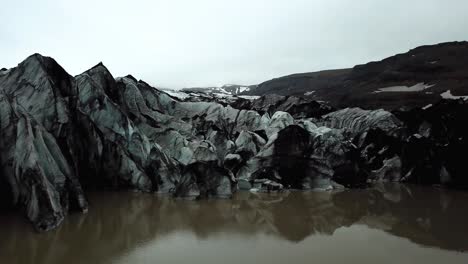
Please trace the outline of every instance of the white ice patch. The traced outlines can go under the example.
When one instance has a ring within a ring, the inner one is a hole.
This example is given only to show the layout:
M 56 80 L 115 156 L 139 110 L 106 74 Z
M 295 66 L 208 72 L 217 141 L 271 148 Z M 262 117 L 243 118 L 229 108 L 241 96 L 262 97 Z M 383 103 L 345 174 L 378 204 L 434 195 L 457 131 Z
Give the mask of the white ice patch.
M 165 92 L 171 96 L 176 97 L 174 98 L 182 99 L 182 100 L 187 98 L 191 96 L 190 95 L 184 92 L 175 91 L 165 90 L 163 91 Z
M 429 62 L 431 64 L 435 64 L 439 62 L 437 61 L 433 61 Z
M 223 88 L 222 87 L 214 89 L 222 93 L 227 94 L 231 94 L 228 92 Z
M 312 91 L 304 93 L 305 96 L 309 96 L 315 93 L 315 91 Z
M 430 88 L 434 86 L 435 85 L 431 85 L 424 83 L 419 83 L 410 87 L 406 86 L 395 86 L 377 89 L 379 90 L 374 92 L 374 93 L 389 92 L 418 92 L 423 91 Z
M 441 94 L 440 94 L 442 98 L 447 99 L 460 99 L 467 100 L 468 98 L 468 96 L 456 96 L 452 94 L 450 90 L 447 90 L 447 91 Z
M 244 95 L 240 95 L 237 97 L 249 100 L 255 100 L 261 97 L 259 96 L 250 96 Z
M 251 89 L 248 87 L 241 86 L 240 88 L 239 86 L 239 90 L 238 93 L 242 93 L 243 92 L 248 91 Z

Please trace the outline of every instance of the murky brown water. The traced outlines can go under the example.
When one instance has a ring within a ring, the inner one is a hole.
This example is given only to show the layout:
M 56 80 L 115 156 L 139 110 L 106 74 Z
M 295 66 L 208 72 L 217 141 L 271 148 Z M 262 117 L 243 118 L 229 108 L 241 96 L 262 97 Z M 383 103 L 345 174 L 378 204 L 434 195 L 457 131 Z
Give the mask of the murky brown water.
M 370 190 L 355 190 L 336 193 L 296 192 L 271 195 L 246 193 L 238 193 L 233 200 L 186 201 L 133 193 L 101 193 L 90 194 L 91 208 L 87 215 L 76 214 L 69 216 L 58 230 L 43 234 L 36 234 L 27 222 L 15 215 L 0 215 L 0 263 L 11 264 L 16 263 L 59 264 L 86 263 L 189 263 L 194 264 L 227 263 L 322 263 L 399 263 L 438 263 L 468 263 L 468 226 L 468 193 L 398 185 L 383 185 Z

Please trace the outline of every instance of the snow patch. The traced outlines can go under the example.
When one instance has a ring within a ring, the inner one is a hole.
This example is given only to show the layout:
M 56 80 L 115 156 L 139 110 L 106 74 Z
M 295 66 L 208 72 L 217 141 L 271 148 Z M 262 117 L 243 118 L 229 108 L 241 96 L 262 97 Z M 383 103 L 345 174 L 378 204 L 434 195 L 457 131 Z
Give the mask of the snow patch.
M 261 97 L 259 96 L 253 96 L 241 95 L 237 97 L 249 100 L 255 100 Z
M 430 88 L 434 86 L 435 85 L 431 85 L 424 83 L 419 83 L 410 87 L 406 86 L 395 86 L 377 89 L 379 90 L 374 92 L 374 93 L 389 92 L 416 92 L 423 91 Z
M 200 88 L 202 89 L 201 92 L 208 94 L 221 93 L 226 94 L 230 94 L 230 93 L 226 91 L 223 87 L 227 87 L 229 86 L 225 86 L 221 87 L 214 87 Z
M 184 92 L 175 91 L 165 90 L 163 91 L 165 92 L 171 96 L 176 97 L 174 98 L 182 99 L 182 100 L 187 98 L 191 96 L 190 95 Z
M 441 94 L 440 94 L 442 98 L 447 99 L 460 99 L 467 100 L 468 98 L 468 96 L 456 96 L 451 93 L 451 90 L 447 90 L 447 91 Z
M 248 91 L 251 89 L 248 87 L 243 86 L 239 87 L 238 93 L 242 93 L 243 92 Z
M 305 96 L 309 96 L 315 93 L 315 91 L 312 91 L 304 93 Z
M 231 93 L 227 91 L 223 88 L 220 88 L 220 91 L 223 93 L 227 94 L 231 94 Z

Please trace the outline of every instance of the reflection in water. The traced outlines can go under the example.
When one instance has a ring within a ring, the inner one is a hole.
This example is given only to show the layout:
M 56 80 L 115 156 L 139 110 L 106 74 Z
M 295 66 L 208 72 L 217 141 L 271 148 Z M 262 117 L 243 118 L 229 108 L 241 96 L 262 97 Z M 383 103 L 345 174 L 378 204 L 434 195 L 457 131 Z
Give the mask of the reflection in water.
M 360 263 L 391 262 L 415 263 L 421 261 L 428 263 L 468 263 L 468 254 L 460 252 L 468 250 L 468 193 L 392 184 L 385 184 L 366 190 L 351 190 L 333 193 L 327 192 L 296 192 L 266 195 L 243 192 L 236 194 L 233 200 L 188 201 L 135 193 L 98 193 L 90 194 L 91 209 L 87 215 L 70 215 L 58 230 L 41 234 L 35 233 L 27 222 L 15 215 L 0 215 L 0 263 L 159 263 L 180 262 L 201 263 L 242 263 L 310 263 L 315 259 L 330 263 L 342 263 L 344 256 L 349 264 L 353 258 Z

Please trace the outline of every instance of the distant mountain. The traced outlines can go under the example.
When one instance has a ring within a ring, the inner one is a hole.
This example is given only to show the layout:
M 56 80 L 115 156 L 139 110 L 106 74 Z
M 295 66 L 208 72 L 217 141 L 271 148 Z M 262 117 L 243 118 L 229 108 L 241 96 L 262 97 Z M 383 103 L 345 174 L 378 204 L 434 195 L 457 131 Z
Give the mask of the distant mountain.
M 381 61 L 372 62 L 349 69 L 332 70 L 308 73 L 295 74 L 278 78 L 261 83 L 257 87 L 243 93 L 247 95 L 265 95 L 270 94 L 304 96 L 321 101 L 325 101 L 336 107 L 357 106 L 370 109 L 383 108 L 391 110 L 402 107 L 420 107 L 437 102 L 442 98 L 455 98 L 468 95 L 468 42 L 451 42 L 434 45 L 418 47 L 406 53 L 393 56 Z
M 195 92 L 214 93 L 218 93 L 231 95 L 235 95 L 248 92 L 253 89 L 254 89 L 258 86 L 256 85 L 245 85 L 232 84 L 228 84 L 218 87 L 198 87 L 186 88 L 182 89 L 182 91 L 187 92 Z

